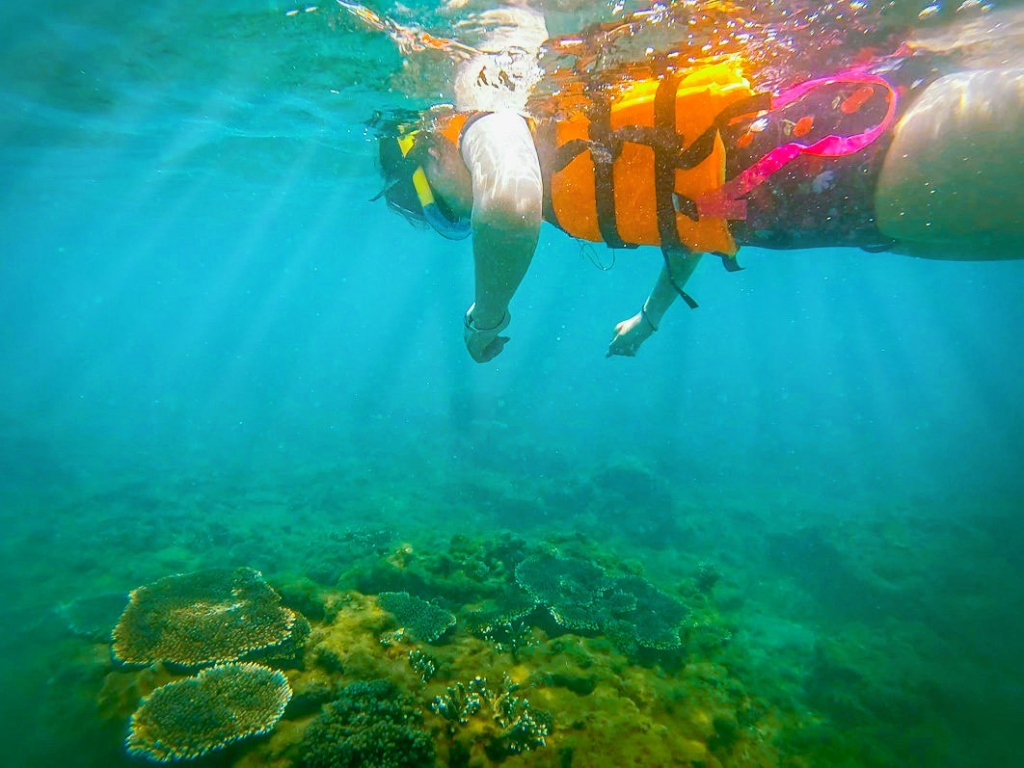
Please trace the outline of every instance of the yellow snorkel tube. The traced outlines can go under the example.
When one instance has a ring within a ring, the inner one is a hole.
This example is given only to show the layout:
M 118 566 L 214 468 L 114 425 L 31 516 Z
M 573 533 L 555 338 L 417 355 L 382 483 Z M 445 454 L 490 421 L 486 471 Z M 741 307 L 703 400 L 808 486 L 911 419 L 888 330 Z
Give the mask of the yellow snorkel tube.
M 461 240 L 471 235 L 471 227 L 469 221 L 451 216 L 438 202 L 435 198 L 422 165 L 416 166 L 411 178 L 412 184 L 425 219 L 430 226 L 445 238 L 453 240 Z M 418 130 L 397 138 L 397 142 L 403 158 L 407 158 L 415 143 Z

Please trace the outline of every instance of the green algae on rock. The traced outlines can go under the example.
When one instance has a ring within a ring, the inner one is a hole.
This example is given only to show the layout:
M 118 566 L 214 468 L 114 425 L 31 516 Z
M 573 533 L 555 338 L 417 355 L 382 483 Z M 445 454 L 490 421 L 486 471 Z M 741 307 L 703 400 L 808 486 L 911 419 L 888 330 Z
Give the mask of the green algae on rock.
M 126 747 L 130 754 L 161 762 L 195 759 L 246 738 L 269 732 L 281 717 L 291 698 L 292 690 L 282 672 L 255 663 L 230 663 L 206 669 L 191 677 L 164 685 L 151 692 L 132 716 Z
M 260 572 L 250 568 L 210 569 L 165 577 L 131 592 L 130 601 L 113 632 L 115 657 L 122 662 L 132 664 L 148 664 L 160 661 L 187 666 L 197 666 L 238 660 L 251 653 L 278 647 L 291 637 L 298 614 L 281 604 L 281 597 L 264 579 Z

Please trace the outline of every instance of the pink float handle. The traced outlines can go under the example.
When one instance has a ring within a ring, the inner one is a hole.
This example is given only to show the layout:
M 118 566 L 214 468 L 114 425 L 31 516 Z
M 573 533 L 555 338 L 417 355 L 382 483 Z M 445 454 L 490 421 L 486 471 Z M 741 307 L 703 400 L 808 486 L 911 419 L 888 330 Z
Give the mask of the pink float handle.
M 829 135 L 809 145 L 793 142 L 782 145 L 768 153 L 736 177 L 719 188 L 700 197 L 697 201 L 698 216 L 737 220 L 746 218 L 746 200 L 740 199 L 794 159 L 804 154 L 821 157 L 838 157 L 853 154 L 868 146 L 891 126 L 897 110 L 898 95 L 892 86 L 881 76 L 852 70 L 831 76 L 809 80 L 785 91 L 773 100 L 772 109 L 781 109 L 819 86 L 840 83 L 882 86 L 889 94 L 887 113 L 876 126 L 861 133 L 848 137 Z

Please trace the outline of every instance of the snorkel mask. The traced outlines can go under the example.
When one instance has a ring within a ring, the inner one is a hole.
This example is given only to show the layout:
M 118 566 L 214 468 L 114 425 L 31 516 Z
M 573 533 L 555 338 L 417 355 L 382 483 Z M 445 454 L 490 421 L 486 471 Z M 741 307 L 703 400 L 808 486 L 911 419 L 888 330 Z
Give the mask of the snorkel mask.
M 390 207 L 412 221 L 423 221 L 445 238 L 452 240 L 462 240 L 471 234 L 470 221 L 455 215 L 434 193 L 431 188 L 422 164 L 417 157 L 417 130 L 395 137 L 381 137 L 380 142 L 380 156 L 381 166 L 386 178 L 386 187 L 378 197 L 383 196 Z

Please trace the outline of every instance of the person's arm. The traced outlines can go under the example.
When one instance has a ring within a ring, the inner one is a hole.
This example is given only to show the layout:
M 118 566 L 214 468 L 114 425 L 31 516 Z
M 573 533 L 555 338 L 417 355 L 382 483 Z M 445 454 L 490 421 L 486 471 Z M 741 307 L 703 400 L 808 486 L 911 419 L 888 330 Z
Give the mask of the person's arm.
M 466 132 L 462 151 L 472 179 L 473 193 L 472 227 L 475 274 L 475 298 L 465 317 L 465 343 L 473 359 L 479 362 L 489 361 L 501 352 L 508 338 L 499 335 L 510 323 L 509 304 L 529 268 L 538 241 L 542 206 L 542 180 L 535 145 L 525 120 L 515 112 L 499 112 L 480 118 Z
M 658 278 L 650 294 L 636 315 L 617 324 L 606 356 L 635 356 L 643 342 L 659 329 L 664 316 L 668 309 L 677 298 L 702 257 L 700 253 L 673 253 L 668 256 L 668 263 L 663 265 Z
M 498 211 L 493 218 L 486 213 L 473 213 L 473 243 L 475 274 L 475 301 L 466 312 L 464 339 L 470 355 L 478 362 L 487 362 L 500 354 L 510 337 L 500 335 L 509 325 L 511 317 L 508 307 L 532 260 L 538 239 L 539 225 L 508 218 L 504 212 Z

